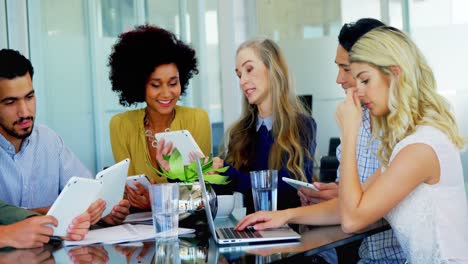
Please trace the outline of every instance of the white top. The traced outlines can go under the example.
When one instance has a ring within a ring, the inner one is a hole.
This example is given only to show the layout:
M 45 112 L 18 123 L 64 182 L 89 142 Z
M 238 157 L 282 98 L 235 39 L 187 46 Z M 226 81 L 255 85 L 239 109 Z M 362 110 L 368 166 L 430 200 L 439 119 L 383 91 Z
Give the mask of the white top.
M 396 145 L 390 158 L 390 163 L 400 150 L 411 144 L 422 143 L 431 147 L 439 159 L 440 171 L 440 179 L 438 183 L 431 185 L 423 183 L 418 186 L 394 208 L 389 212 L 386 218 L 394 230 L 400 244 L 407 256 L 407 260 L 412 264 L 423 263 L 468 263 L 468 216 L 467 199 L 465 193 L 463 174 L 459 151 L 444 133 L 432 126 L 419 126 L 413 134 L 405 138 Z

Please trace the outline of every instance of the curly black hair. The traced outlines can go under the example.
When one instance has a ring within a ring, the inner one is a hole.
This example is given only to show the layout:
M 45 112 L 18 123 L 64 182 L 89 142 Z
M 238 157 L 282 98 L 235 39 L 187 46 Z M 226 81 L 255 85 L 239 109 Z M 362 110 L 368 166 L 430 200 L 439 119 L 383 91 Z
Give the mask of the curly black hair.
M 112 90 L 119 94 L 119 101 L 122 106 L 129 106 L 145 101 L 145 85 L 150 74 L 154 71 L 157 66 L 171 63 L 175 63 L 179 72 L 179 79 L 181 87 L 181 95 L 185 94 L 189 80 L 193 77 L 194 74 L 198 74 L 197 61 L 195 54 L 195 50 L 177 38 L 173 33 L 159 27 L 147 25 L 141 25 L 130 31 L 120 34 L 116 44 L 113 47 L 108 63 L 110 70 L 109 78 L 112 85 Z

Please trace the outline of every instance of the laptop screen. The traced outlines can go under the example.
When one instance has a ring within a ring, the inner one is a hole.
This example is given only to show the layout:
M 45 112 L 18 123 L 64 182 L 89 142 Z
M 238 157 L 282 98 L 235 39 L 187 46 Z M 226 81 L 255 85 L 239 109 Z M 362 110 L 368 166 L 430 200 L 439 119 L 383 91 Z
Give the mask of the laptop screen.
M 283 228 L 278 228 L 281 230 L 256 231 L 248 233 L 238 236 L 237 231 L 233 231 L 232 228 L 225 228 L 222 230 L 228 229 L 229 233 L 222 233 L 224 237 L 220 239 L 218 237 L 215 226 L 211 208 L 208 199 L 208 195 L 205 182 L 203 176 L 200 160 L 197 158 L 195 158 L 200 185 L 202 194 L 202 198 L 208 222 L 209 228 L 214 240 L 218 243 L 226 244 L 237 243 L 264 242 L 270 241 L 287 240 L 295 239 L 296 241 L 301 236 L 288 227 L 286 230 Z
M 205 182 L 203 176 L 200 160 L 199 158 L 195 158 L 195 160 L 197 168 L 197 172 L 199 177 L 199 181 L 202 193 L 202 198 L 205 210 L 210 231 L 212 235 L 216 242 L 218 239 L 216 233 L 214 221 L 211 210 L 210 205 L 208 201 L 208 196 Z

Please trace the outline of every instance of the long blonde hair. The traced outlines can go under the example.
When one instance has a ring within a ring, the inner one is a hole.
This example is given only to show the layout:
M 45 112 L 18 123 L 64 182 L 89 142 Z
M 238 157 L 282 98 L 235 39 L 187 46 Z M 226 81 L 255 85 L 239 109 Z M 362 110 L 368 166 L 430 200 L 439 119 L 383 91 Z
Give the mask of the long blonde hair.
M 307 181 L 307 178 L 303 170 L 304 159 L 313 159 L 313 154 L 309 150 L 313 143 L 316 133 L 312 131 L 313 138 L 300 137 L 300 130 L 314 129 L 313 125 L 307 126 L 306 116 L 309 115 L 299 101 L 294 91 L 288 68 L 285 59 L 276 43 L 268 39 L 254 39 L 245 42 L 238 47 L 237 54 L 242 50 L 250 47 L 268 69 L 269 76 L 270 90 L 272 97 L 272 111 L 274 119 L 272 129 L 274 141 L 269 157 L 269 169 L 280 169 L 286 160 L 286 167 L 295 178 L 300 180 Z M 253 156 L 255 153 L 253 138 L 255 138 L 258 115 L 258 110 L 256 105 L 250 105 L 244 96 L 241 116 L 227 131 L 224 140 L 224 144 L 221 148 L 221 153 L 224 153 L 226 162 L 230 164 L 238 170 L 248 171 L 252 168 L 254 160 Z
M 464 148 L 465 140 L 461 135 L 447 100 L 437 93 L 435 79 L 432 71 L 421 52 L 410 38 L 404 33 L 397 29 L 390 27 L 380 27 L 369 32 L 359 39 L 353 47 L 350 53 L 350 62 L 364 62 L 370 64 L 391 77 L 389 92 L 388 106 L 390 111 L 387 115 L 371 118 L 374 126 L 373 133 L 374 138 L 380 137 L 381 145 L 377 154 L 383 165 L 388 166 L 390 156 L 396 144 L 403 139 L 414 132 L 418 125 L 429 125 L 441 130 L 448 136 L 455 146 L 460 149 Z M 391 70 L 392 65 L 400 68 L 400 73 L 397 77 Z

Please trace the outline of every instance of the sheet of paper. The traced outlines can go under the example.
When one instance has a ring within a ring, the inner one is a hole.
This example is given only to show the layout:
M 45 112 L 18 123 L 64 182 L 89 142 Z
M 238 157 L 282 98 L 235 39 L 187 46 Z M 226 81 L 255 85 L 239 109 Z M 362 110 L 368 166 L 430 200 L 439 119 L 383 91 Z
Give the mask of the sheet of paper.
M 64 241 L 64 245 L 67 246 L 85 245 L 94 244 L 112 244 L 125 243 L 137 241 L 153 239 L 160 236 L 160 234 L 155 234 L 154 229 L 152 225 L 137 225 L 123 224 L 123 225 L 93 230 L 91 230 L 83 240 L 79 241 Z M 195 232 L 195 229 L 179 228 L 178 230 L 178 234 L 181 235 L 189 234 Z
M 64 241 L 64 246 L 97 244 L 98 243 L 111 244 L 115 241 L 130 241 L 134 239 L 138 238 L 139 234 L 133 226 L 128 224 L 121 225 L 93 230 L 90 230 L 84 239 L 80 241 Z
M 144 212 L 131 214 L 127 216 L 123 223 L 129 223 L 146 222 L 150 222 L 151 225 L 152 223 L 152 213 L 151 211 L 149 212 Z
M 137 231 L 139 234 L 139 240 L 146 240 L 160 237 L 162 235 L 159 233 L 155 234 L 154 227 L 151 225 L 133 225 L 133 226 Z M 178 236 L 184 235 L 187 234 L 194 233 L 195 231 L 194 229 L 184 228 L 178 228 Z

